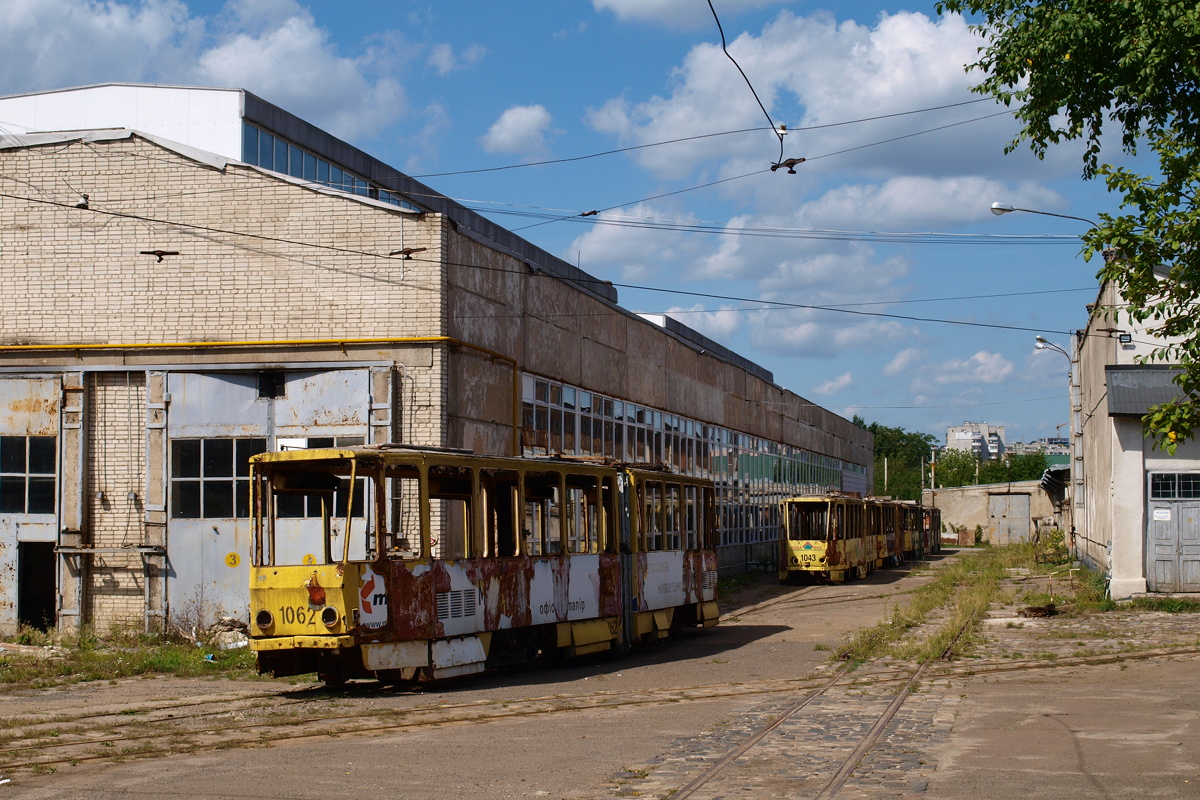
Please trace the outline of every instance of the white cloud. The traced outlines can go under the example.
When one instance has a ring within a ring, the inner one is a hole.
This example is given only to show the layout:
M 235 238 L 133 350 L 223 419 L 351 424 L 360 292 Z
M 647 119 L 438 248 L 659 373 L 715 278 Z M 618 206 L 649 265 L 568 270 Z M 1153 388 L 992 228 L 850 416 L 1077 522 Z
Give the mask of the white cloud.
M 544 152 L 546 148 L 545 138 L 551 124 L 551 115 L 543 105 L 538 104 L 526 106 L 513 106 L 504 111 L 482 139 L 482 144 L 485 150 L 492 153 L 507 153 L 529 156 L 538 155 Z
M 332 133 L 347 139 L 374 135 L 399 116 L 404 106 L 404 93 L 399 83 L 390 77 L 383 77 L 372 82 L 367 74 L 374 52 L 356 59 L 339 55 L 326 30 L 318 27 L 309 12 L 298 9 L 295 15 L 279 21 L 261 34 L 237 33 L 201 54 L 198 60 L 197 76 L 204 82 L 226 86 L 242 86 L 302 117 L 318 120 Z
M 186 4 L 177 0 L 149 0 L 138 4 L 114 2 L 98 3 L 85 0 L 10 0 L 3 4 L 4 25 L 0 25 L 0 50 L 5 54 L 0 63 L 0 86 L 5 94 L 122 80 L 127 81 L 162 79 L 187 69 L 205 31 L 203 22 L 190 16 Z
M 994 384 L 1003 382 L 1013 375 L 1014 367 L 1010 361 L 1000 354 L 981 350 L 965 360 L 952 359 L 929 368 L 930 375 L 935 383 L 943 385 L 956 384 Z
M 557 40 L 563 40 L 582 35 L 588 29 L 588 23 L 585 21 L 581 21 L 573 27 L 560 30 L 553 34 L 553 38 Z
M 717 342 L 728 343 L 745 322 L 744 315 L 741 311 L 726 307 L 715 310 L 706 309 L 703 305 L 696 304 L 689 308 L 671 307 L 665 313 Z
M 823 395 L 831 395 L 850 387 L 854 384 L 852 373 L 848 371 L 836 377 L 822 383 L 812 390 L 814 394 Z
M 3 4 L 4 25 L 0 27 L 0 48 L 6 55 L 0 63 L 0 92 L 11 93 L 115 81 L 212 85 L 245 88 L 347 139 L 374 135 L 404 112 L 404 92 L 394 75 L 400 56 L 393 34 L 382 33 L 363 43 L 357 55 L 341 54 L 325 29 L 317 25 L 311 13 L 293 0 L 232 0 L 217 17 L 192 16 L 187 5 L 179 0 L 145 0 L 141 2 L 78 0 L 9 0 Z
M 883 375 L 890 377 L 901 376 L 909 373 L 923 362 L 925 358 L 925 353 L 921 348 L 911 347 L 900 351 L 883 369 Z
M 631 22 L 650 22 L 677 29 L 694 29 L 714 24 L 712 12 L 707 5 L 696 0 L 593 0 L 593 7 L 598 11 L 611 11 L 619 20 Z M 791 2 L 791 0 L 723 0 L 719 7 L 722 17 L 731 17 L 740 11 L 781 3 Z
M 451 72 L 471 67 L 480 61 L 487 53 L 487 49 L 477 44 L 473 44 L 456 53 L 450 44 L 443 43 L 434 45 L 430 50 L 429 63 L 440 75 L 445 75 Z
M 877 352 L 887 347 L 889 343 L 911 334 L 904 325 L 896 321 L 874 319 L 858 322 L 843 320 L 834 321 L 828 313 L 803 311 L 799 312 L 763 312 L 757 316 L 751 335 L 753 346 L 763 352 L 793 357 L 814 358 L 832 358 L 850 352 Z
M 790 187 L 838 168 L 878 176 L 919 169 L 935 174 L 987 172 L 1011 180 L 1019 167 L 1024 175 L 1044 178 L 1056 159 L 1042 162 L 1027 154 L 1004 157 L 1003 148 L 1018 128 L 1005 108 L 986 102 L 918 114 L 905 114 L 914 110 L 978 100 L 968 89 L 980 76 L 966 74 L 963 65 L 975 61 L 981 41 L 956 14 L 934 19 L 915 12 L 884 13 L 872 24 L 837 20 L 826 11 L 799 17 L 784 11 L 757 34 L 743 33 L 728 46 L 776 122 L 789 125 L 785 154 L 813 159 L 798 168 L 799 180 L 793 176 L 759 184 Z M 765 125 L 767 121 L 741 75 L 715 42 L 694 46 L 673 75 L 669 94 L 635 102 L 620 96 L 589 112 L 588 122 L 598 130 L 615 135 L 628 144 L 642 144 Z M 721 178 L 761 169 L 779 156 L 777 139 L 767 130 L 720 136 L 639 151 L 634 157 L 659 178 L 684 179 L 699 166 L 720 165 Z M 944 127 L 941 131 L 903 139 L 917 132 Z M 963 122 L 991 114 L 1001 114 L 991 120 Z M 840 125 L 870 116 L 874 121 Z M 1074 162 L 1057 169 L 1078 170 Z
M 684 235 L 678 232 L 658 230 L 644 227 L 629 228 L 616 225 L 598 224 L 586 233 L 576 238 L 560 257 L 594 274 L 600 274 L 608 270 L 619 271 L 623 280 L 630 282 L 652 282 L 668 272 L 672 264 L 683 260 L 689 250 Z M 601 223 L 621 217 L 654 218 L 671 215 L 645 203 L 622 210 L 620 214 L 603 213 L 594 218 Z M 688 215 L 683 219 L 695 221 L 695 217 Z

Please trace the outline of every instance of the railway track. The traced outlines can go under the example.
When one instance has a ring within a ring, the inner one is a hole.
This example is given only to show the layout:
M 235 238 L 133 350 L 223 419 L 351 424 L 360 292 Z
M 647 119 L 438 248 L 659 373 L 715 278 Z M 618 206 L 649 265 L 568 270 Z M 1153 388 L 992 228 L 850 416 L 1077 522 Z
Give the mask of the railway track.
M 348 692 L 305 689 L 211 698 L 136 704 L 114 712 L 19 716 L 8 719 L 0 738 L 0 772 L 7 774 L 17 770 L 43 771 L 65 765 L 164 756 L 195 751 L 258 746 L 323 737 L 379 734 L 417 728 L 685 702 L 693 703 L 736 698 L 786 698 L 786 707 L 708 769 L 695 787 L 679 789 L 673 797 L 691 797 L 799 714 L 823 699 L 846 699 L 847 694 L 891 693 L 894 702 L 879 715 L 878 729 L 863 739 L 864 749 L 850 753 L 842 762 L 846 780 L 911 692 L 922 680 L 949 679 L 989 673 L 1041 670 L 1152 658 L 1200 656 L 1200 645 L 1129 652 L 1115 652 L 1054 659 L 1037 658 L 983 662 L 929 662 L 919 665 L 893 665 L 852 671 L 846 665 L 828 677 L 740 682 L 622 692 L 606 692 L 460 703 L 446 702 L 424 703 L 421 693 L 394 694 L 370 685 Z M 357 698 L 368 700 L 368 708 L 339 711 L 340 705 Z M 393 705 L 379 709 L 385 699 Z

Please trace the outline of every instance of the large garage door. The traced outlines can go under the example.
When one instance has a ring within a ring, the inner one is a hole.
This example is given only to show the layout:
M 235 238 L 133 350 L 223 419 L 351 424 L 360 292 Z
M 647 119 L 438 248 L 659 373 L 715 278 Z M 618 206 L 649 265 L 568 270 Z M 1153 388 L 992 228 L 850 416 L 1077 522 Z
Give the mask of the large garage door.
M 248 605 L 248 557 L 250 546 L 249 455 L 280 447 L 365 443 L 372 441 L 372 390 L 379 388 L 369 368 L 343 370 L 242 373 L 173 373 L 169 375 L 168 448 L 169 501 L 167 594 L 170 615 L 183 622 L 193 618 L 208 622 L 220 615 L 245 617 Z

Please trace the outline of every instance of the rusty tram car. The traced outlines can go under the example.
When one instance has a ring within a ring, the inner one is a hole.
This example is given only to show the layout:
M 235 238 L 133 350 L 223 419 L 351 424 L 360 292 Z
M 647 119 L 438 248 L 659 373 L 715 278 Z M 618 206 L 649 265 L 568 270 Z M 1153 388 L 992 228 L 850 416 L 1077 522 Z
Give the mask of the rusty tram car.
M 804 577 L 822 578 L 835 582 L 864 577 L 874 570 L 940 551 L 940 509 L 907 502 L 861 497 L 845 494 L 794 497 L 784 500 L 781 517 L 779 576 L 781 580 L 797 580 Z
M 548 657 L 592 653 L 665 636 L 674 628 L 718 624 L 716 539 L 713 483 L 650 467 L 548 459 L 489 457 L 458 451 L 380 445 L 264 453 L 250 458 L 254 502 L 250 582 L 251 647 L 257 654 L 259 671 L 282 676 L 315 672 L 328 684 L 354 678 L 430 681 Z

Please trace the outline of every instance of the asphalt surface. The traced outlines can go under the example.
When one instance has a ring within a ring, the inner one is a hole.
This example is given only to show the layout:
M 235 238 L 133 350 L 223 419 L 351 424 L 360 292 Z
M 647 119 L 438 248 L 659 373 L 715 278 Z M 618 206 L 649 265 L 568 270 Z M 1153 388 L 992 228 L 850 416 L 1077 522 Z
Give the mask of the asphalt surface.
M 711 687 L 707 699 L 627 705 L 358 735 L 317 737 L 265 746 L 174 755 L 168 758 L 60 767 L 53 774 L 7 773 L 0 798 L 257 798 L 406 797 L 444 799 L 668 797 L 771 721 L 797 697 L 801 690 L 722 695 L 716 688 L 831 675 L 830 652 L 849 632 L 887 617 L 906 592 L 927 578 L 892 569 L 843 586 L 782 586 L 767 577 L 727 600 L 721 627 L 690 633 L 626 654 L 508 675 L 483 676 L 421 693 L 388 695 L 354 688 L 322 695 L 322 701 L 342 711 L 499 702 L 535 707 L 537 698 L 657 690 L 667 687 Z M 1017 618 L 1015 608 L 997 608 L 977 657 L 978 672 L 938 676 L 920 684 L 837 796 L 841 798 L 929 798 L 1200 797 L 1200 663 L 1194 655 L 1129 659 L 1129 648 L 1184 647 L 1200 644 L 1200 617 L 1160 614 L 1110 614 L 1093 620 Z M 822 772 L 852 748 L 891 696 L 886 686 L 872 688 L 869 678 L 896 666 L 885 663 L 864 666 L 860 685 L 842 685 L 729 766 L 721 781 L 695 791 L 693 798 L 817 797 L 825 781 Z M 0 695 L 0 715 L 85 707 L 108 708 L 127 703 L 263 690 L 265 684 L 210 680 L 155 679 Z M 1079 658 L 1107 653 L 1120 660 L 1110 664 L 1079 665 Z

